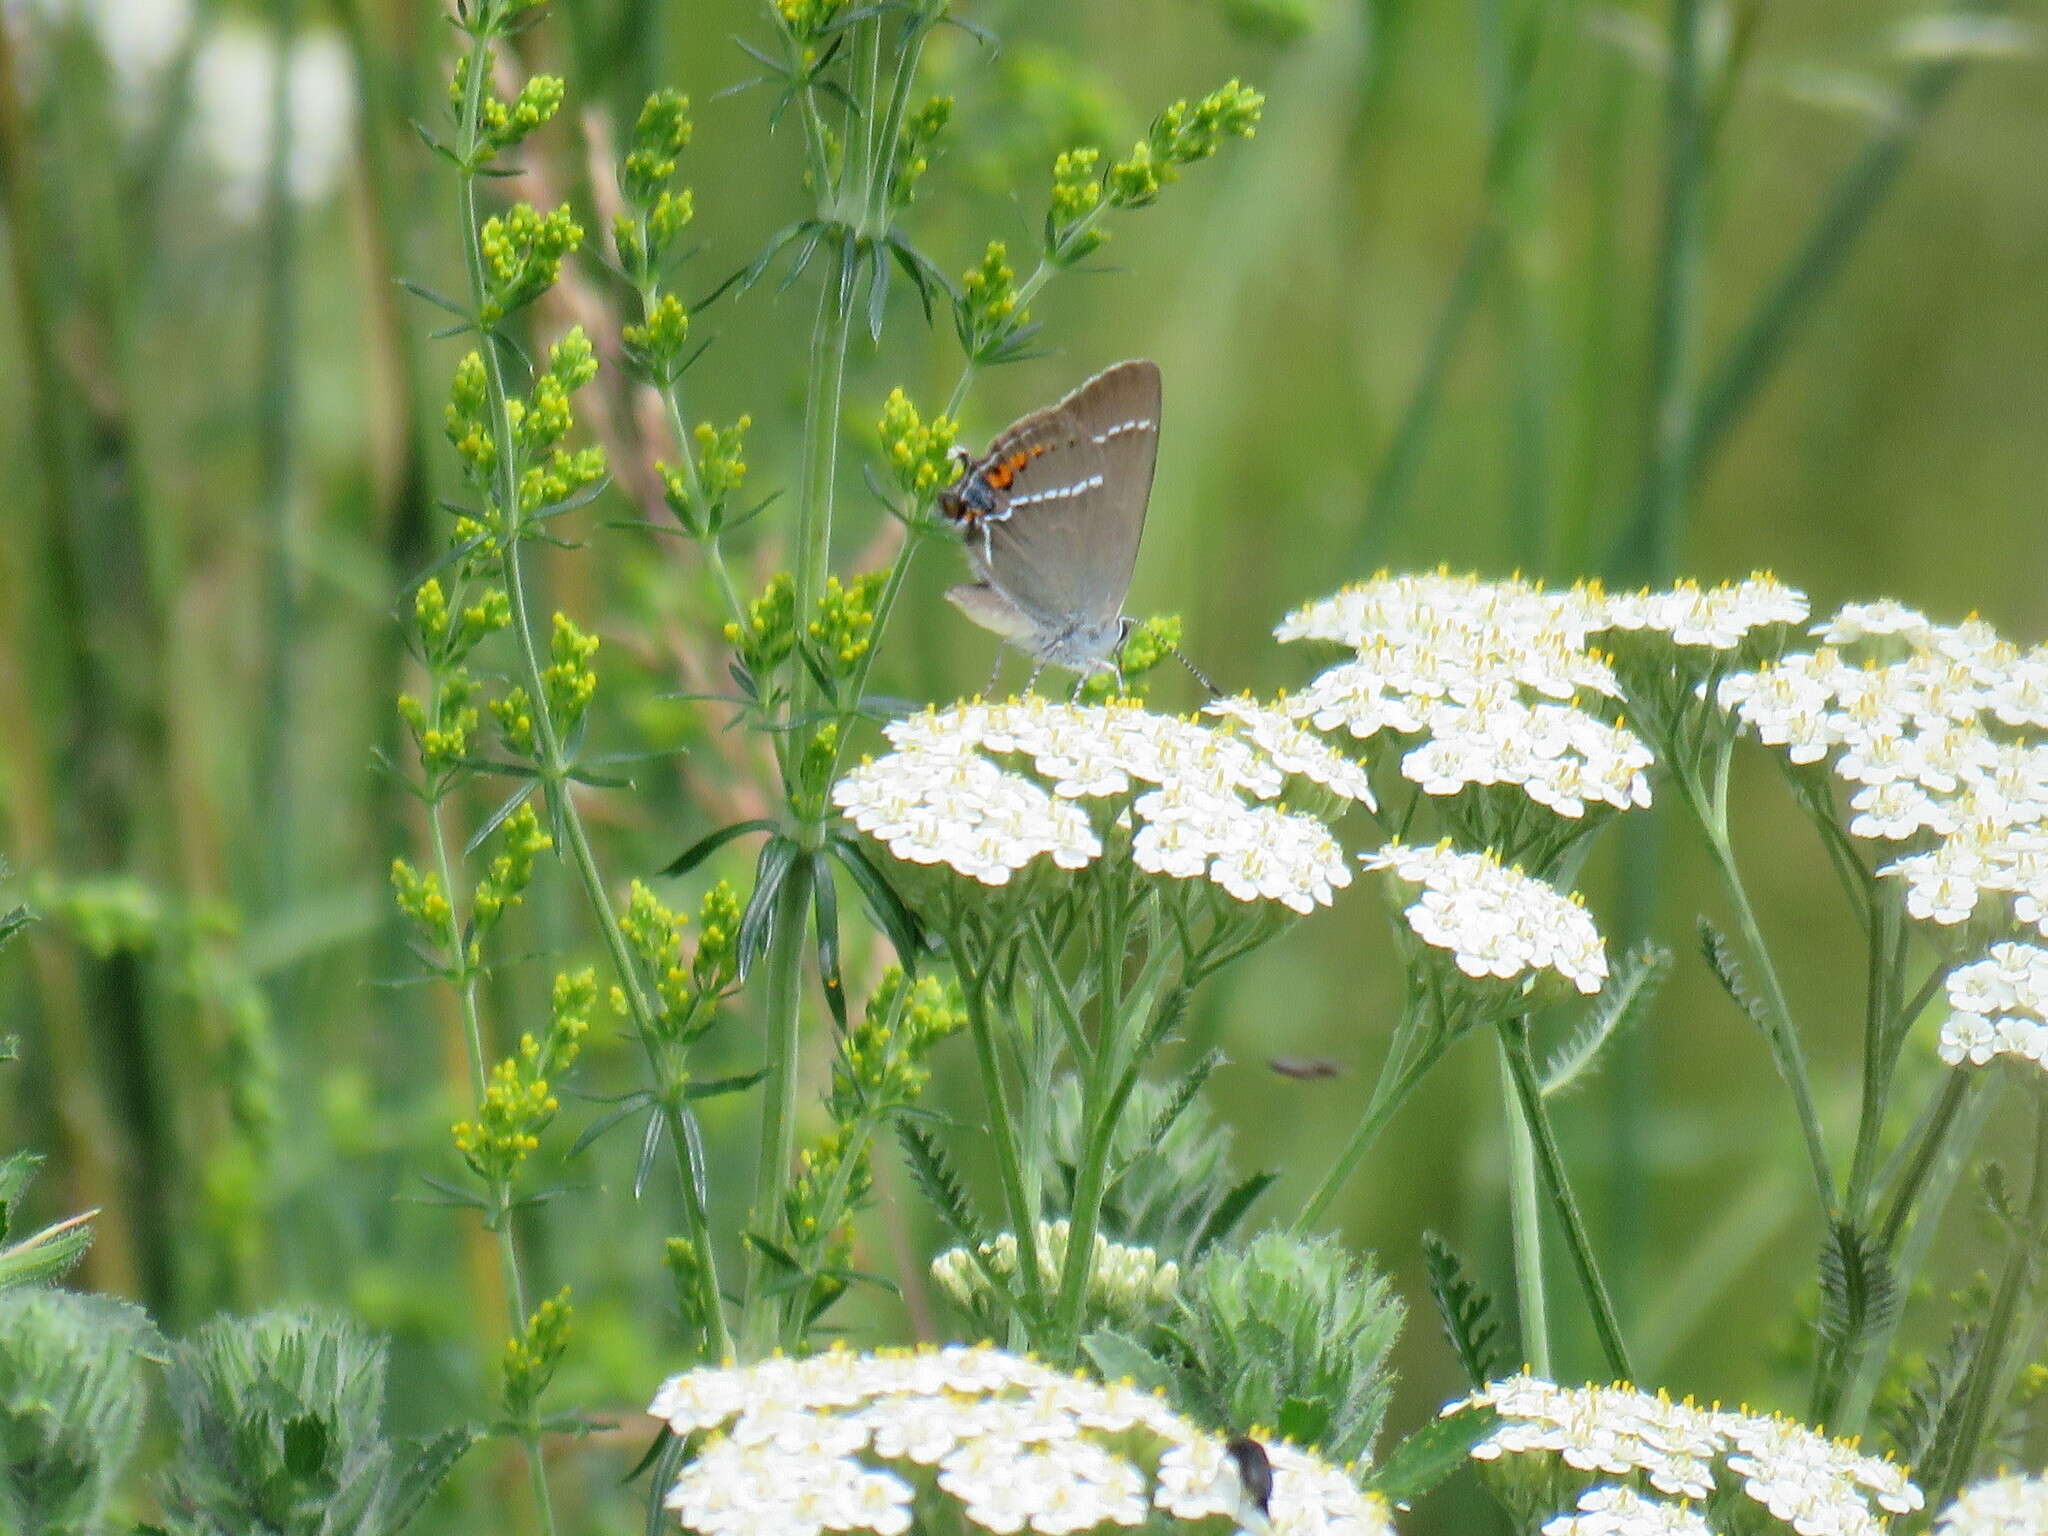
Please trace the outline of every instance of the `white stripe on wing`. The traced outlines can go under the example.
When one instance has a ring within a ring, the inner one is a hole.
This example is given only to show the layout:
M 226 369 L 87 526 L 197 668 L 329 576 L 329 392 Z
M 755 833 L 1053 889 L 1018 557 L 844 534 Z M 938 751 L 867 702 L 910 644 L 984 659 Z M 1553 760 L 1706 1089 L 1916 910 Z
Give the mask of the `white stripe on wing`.
M 1099 472 L 1070 485 L 1053 487 L 1010 498 L 1008 505 L 1010 510 L 1047 501 L 1070 498 L 1101 487 L 1104 483 L 1104 477 Z

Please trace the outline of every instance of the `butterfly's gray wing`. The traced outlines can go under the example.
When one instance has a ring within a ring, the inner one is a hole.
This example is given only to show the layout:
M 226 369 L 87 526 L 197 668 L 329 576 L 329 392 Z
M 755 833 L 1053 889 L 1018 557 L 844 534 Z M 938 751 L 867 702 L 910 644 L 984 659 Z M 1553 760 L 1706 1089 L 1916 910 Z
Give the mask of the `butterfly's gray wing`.
M 1027 418 L 999 441 L 991 456 L 1039 449 L 1018 467 L 1005 495 L 1003 515 L 986 523 L 986 549 L 968 545 L 975 573 L 1045 630 L 1110 625 L 1119 617 L 1135 565 L 1156 462 L 1160 397 L 1159 369 L 1150 361 L 1131 361 L 1106 369 L 1050 409 Z

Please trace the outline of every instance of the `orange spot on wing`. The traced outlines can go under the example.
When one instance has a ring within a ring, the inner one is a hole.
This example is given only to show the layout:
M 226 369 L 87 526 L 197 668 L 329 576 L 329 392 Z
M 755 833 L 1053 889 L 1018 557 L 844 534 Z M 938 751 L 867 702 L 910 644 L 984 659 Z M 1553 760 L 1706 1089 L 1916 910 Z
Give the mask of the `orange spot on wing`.
M 1007 490 L 1019 472 L 1032 460 L 1049 450 L 1050 444 L 1036 444 L 1015 453 L 986 470 L 985 478 L 988 484 L 998 491 Z

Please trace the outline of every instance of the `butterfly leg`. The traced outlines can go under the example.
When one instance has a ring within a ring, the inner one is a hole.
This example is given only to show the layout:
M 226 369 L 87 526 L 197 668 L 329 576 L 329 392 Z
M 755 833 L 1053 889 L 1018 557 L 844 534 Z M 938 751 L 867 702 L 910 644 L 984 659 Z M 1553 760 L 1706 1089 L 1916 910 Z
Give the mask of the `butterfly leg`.
M 996 697 L 996 690 L 1000 677 L 1006 646 L 1000 638 L 996 648 L 992 669 L 982 694 L 985 699 L 992 700 Z

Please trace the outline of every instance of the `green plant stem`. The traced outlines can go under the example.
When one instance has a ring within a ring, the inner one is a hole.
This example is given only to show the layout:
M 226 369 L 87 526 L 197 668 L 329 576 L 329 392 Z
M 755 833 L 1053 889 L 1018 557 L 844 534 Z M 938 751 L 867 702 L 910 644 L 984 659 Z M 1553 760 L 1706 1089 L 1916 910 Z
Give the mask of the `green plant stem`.
M 1895 1284 L 1902 1294 L 1909 1292 L 1937 1237 L 1940 1219 L 1961 1177 L 1969 1153 L 1990 1107 L 1981 1074 L 1967 1067 L 1950 1071 L 1939 1092 L 1924 1112 L 1915 1136 L 1892 1155 L 1898 1178 L 1893 1205 L 1879 1231 L 1883 1251 L 1889 1256 Z M 1864 1425 L 1890 1356 L 1891 1342 L 1903 1320 L 1906 1309 L 1894 1309 L 1881 1327 L 1870 1334 L 1859 1369 L 1846 1386 L 1834 1421 L 1839 1433 L 1857 1434 Z M 1892 1177 L 1890 1165 L 1880 1183 Z
M 774 1034 L 769 1043 L 769 1070 L 763 1107 L 752 1220 L 755 1233 L 779 1241 L 795 1152 L 796 1092 L 801 1042 L 804 937 L 812 895 L 812 865 L 809 859 L 798 859 L 787 871 L 776 894 L 773 932 L 768 949 L 762 1007 Z M 748 1255 L 740 1337 L 751 1359 L 764 1355 L 775 1337 L 779 1301 L 762 1293 L 765 1257 L 756 1250 Z
M 1863 1057 L 1858 1124 L 1844 1209 L 1851 1219 L 1861 1224 L 1868 1217 L 1893 1075 L 1904 1036 L 1894 1023 L 1907 944 L 1903 908 L 1894 894 L 1883 897 L 1873 907 L 1869 932 Z
M 446 958 L 459 996 L 471 1075 L 472 1100 L 480 1105 L 486 1090 L 488 1054 L 476 994 L 479 975 L 466 950 L 462 926 L 452 906 L 457 890 L 441 814 L 445 791 L 435 793 L 428 806 L 429 841 L 442 891 L 451 904 L 449 920 L 451 935 Z M 513 1222 L 510 1181 L 494 1181 L 485 1221 L 496 1243 L 508 1317 L 509 1338 L 522 1338 L 527 1321 L 526 1292 Z M 519 1426 L 519 1435 L 526 1454 L 534 1502 L 544 1532 L 554 1532 L 555 1525 L 538 1430 L 530 1423 Z
M 2036 1127 L 2032 1180 L 2027 1209 L 2011 1235 L 2010 1249 L 1993 1302 L 1962 1390 L 1962 1406 L 1942 1469 L 1940 1483 L 1930 1496 L 1928 1508 L 1940 1511 L 1949 1505 L 1973 1471 L 1978 1451 L 1996 1411 L 1996 1390 L 2004 1374 L 2006 1348 L 2039 1258 L 2038 1249 L 2048 1225 L 2048 1096 L 2035 1085 Z
M 1094 1263 L 1094 1248 L 1123 1095 L 1116 1090 L 1132 1021 L 1125 1018 L 1124 974 L 1129 933 L 1124 906 L 1126 894 L 1121 882 L 1106 880 L 1098 897 L 1101 922 L 1097 950 L 1097 1037 L 1084 1088 L 1083 1121 L 1087 1131 L 1069 1216 L 1069 1232 L 1052 1335 L 1063 1361 L 1071 1362 L 1078 1352 L 1080 1329 Z
M 1584 1291 L 1589 1310 L 1607 1365 L 1618 1380 L 1634 1380 L 1634 1373 L 1609 1293 L 1601 1276 L 1588 1231 L 1573 1193 L 1542 1095 L 1531 1050 L 1527 1019 L 1505 1020 L 1499 1027 L 1511 1079 L 1534 1143 L 1539 1169 Z
M 1891 1202 L 1879 1231 L 1880 1241 L 1888 1252 L 1895 1251 L 1915 1211 L 1915 1206 L 1963 1109 L 1979 1087 L 1979 1075 L 1965 1067 L 1950 1070 L 1928 1124 L 1921 1134 L 1892 1191 Z
M 1756 965 L 1765 990 L 1767 1009 L 1766 1040 L 1793 1101 L 1821 1209 L 1831 1213 L 1836 1207 L 1836 1195 L 1810 1076 L 1784 989 L 1738 868 L 1729 834 L 1726 799 L 1731 742 L 1722 743 L 1709 790 L 1700 785 L 1688 771 L 1674 776 L 1703 832 L 1711 856 L 1734 910 L 1746 947 Z
M 859 264 L 853 240 L 841 234 L 831 276 L 822 290 L 814 326 L 804 421 L 804 455 L 794 534 L 794 574 L 796 611 L 800 626 L 814 611 L 823 589 L 830 558 L 839 435 L 845 374 Z M 807 673 L 798 672 L 799 697 L 807 697 L 810 686 Z
M 1513 1094 L 1513 1069 L 1504 1040 L 1498 1046 L 1507 1131 L 1510 1211 L 1522 1354 L 1533 1374 L 1549 1379 L 1552 1372 L 1546 1282 L 1544 1269 L 1540 1203 L 1533 1136 L 1527 1115 Z
M 1449 1032 L 1436 1022 L 1421 1020 L 1419 999 L 1411 998 L 1403 1018 L 1397 1026 L 1375 1088 L 1352 1135 L 1292 1223 L 1295 1230 L 1310 1228 L 1325 1219 L 1335 1198 L 1359 1168 L 1375 1140 L 1418 1083 L 1449 1045 Z M 1425 1032 L 1420 1040 L 1420 1053 L 1408 1059 Z
M 1035 1213 L 1027 1198 L 1026 1184 L 988 1008 L 988 975 L 971 973 L 962 977 L 963 993 L 995 1149 L 997 1169 L 1017 1242 L 1018 1270 L 1031 1330 L 1036 1333 L 1048 1315 L 1039 1270 Z M 950 950 L 957 955 L 963 954 L 956 931 L 948 936 Z
M 566 784 L 567 765 L 542 674 L 520 555 L 519 463 L 500 346 L 494 328 L 480 325 L 480 354 L 484 363 L 490 428 L 497 445 L 500 565 L 510 606 L 522 684 L 529 695 L 539 775 L 554 823 L 563 837 L 652 1070 L 660 1066 L 659 1032 L 612 905 L 578 810 Z M 489 70 L 490 31 L 473 32 L 460 125 L 460 201 L 465 263 L 474 311 L 481 316 L 487 296 L 477 181 L 482 149 L 481 102 Z M 721 1357 L 732 1352 L 703 1203 L 699 1198 L 679 1106 L 664 1101 L 663 1111 L 682 1186 L 689 1238 L 696 1247 L 712 1344 Z

